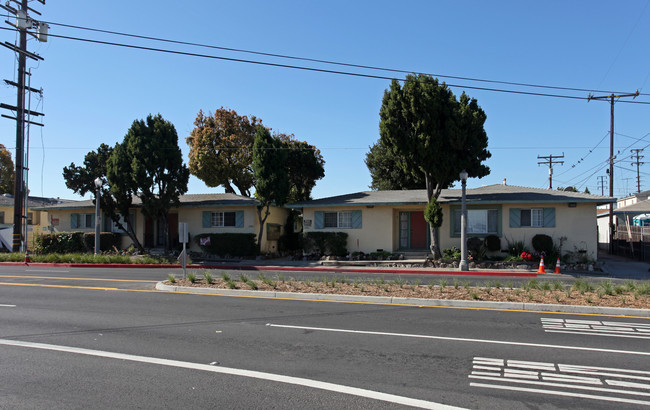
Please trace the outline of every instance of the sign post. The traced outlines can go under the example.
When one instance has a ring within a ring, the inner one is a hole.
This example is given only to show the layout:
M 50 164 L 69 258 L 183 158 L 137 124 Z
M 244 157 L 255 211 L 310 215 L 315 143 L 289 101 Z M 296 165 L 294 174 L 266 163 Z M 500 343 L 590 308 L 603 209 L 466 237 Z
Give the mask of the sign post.
M 183 249 L 179 257 L 180 263 L 183 269 L 183 278 L 186 279 L 186 271 L 188 256 L 187 258 L 187 253 L 186 244 L 188 241 L 188 224 L 184 222 L 179 222 L 178 230 L 179 234 L 179 240 L 183 245 Z

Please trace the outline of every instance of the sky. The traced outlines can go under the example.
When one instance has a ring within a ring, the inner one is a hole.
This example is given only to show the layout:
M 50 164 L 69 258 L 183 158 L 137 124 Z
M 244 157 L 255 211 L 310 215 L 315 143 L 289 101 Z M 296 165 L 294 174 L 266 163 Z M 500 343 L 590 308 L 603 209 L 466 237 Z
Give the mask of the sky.
M 199 0 L 191 2 L 141 0 L 85 1 L 30 1 L 30 6 L 43 14 L 30 17 L 51 24 L 49 34 L 207 55 L 212 58 L 158 52 L 54 37 L 44 44 L 31 39 L 27 48 L 45 59 L 39 62 L 28 60 L 32 88 L 43 89 L 43 96 L 31 97 L 31 109 L 44 113 L 44 127 L 29 128 L 29 183 L 30 195 L 71 199 L 82 199 L 66 187 L 61 170 L 72 163 L 82 165 L 85 154 L 105 143 L 112 146 L 121 141 L 134 120 L 158 113 L 175 125 L 186 164 L 190 147 L 186 143 L 198 111 L 211 112 L 223 106 L 245 115 L 255 115 L 275 131 L 290 134 L 319 148 L 325 161 L 325 177 L 318 182 L 311 195 L 318 198 L 369 190 L 371 178 L 363 159 L 379 137 L 379 113 L 382 97 L 392 78 L 403 79 L 406 74 L 132 38 L 67 27 L 77 26 L 226 48 L 431 74 L 451 85 L 452 92 L 475 98 L 488 116 L 485 125 L 492 157 L 485 162 L 492 172 L 486 177 L 468 180 L 468 188 L 501 183 L 547 189 L 549 169 L 537 156 L 564 155 L 554 167 L 553 188 L 565 185 L 608 195 L 610 102 L 586 99 L 590 93 L 596 96 L 641 92 L 640 97 L 615 100 L 615 146 L 614 196 L 621 197 L 637 192 L 636 162 L 645 162 L 639 166 L 641 191 L 650 189 L 650 0 L 602 1 L 415 1 L 231 1 Z M 0 78 L 16 81 L 16 56 L 10 49 L 1 48 Z M 15 121 L 0 117 L 0 141 L 15 155 L 16 138 Z M 384 77 L 373 78 L 224 60 L 228 58 Z M 188 193 L 219 193 L 223 188 L 208 187 L 200 180 L 191 176 Z M 0 102 L 16 105 L 16 89 L 3 83 L 0 87 Z M 474 89 L 478 88 L 579 97 L 563 98 Z M 16 31 L 0 30 L 0 42 L 16 42 Z M 580 91 L 514 85 L 503 82 L 581 89 Z M 631 149 L 644 149 L 645 161 L 632 159 Z

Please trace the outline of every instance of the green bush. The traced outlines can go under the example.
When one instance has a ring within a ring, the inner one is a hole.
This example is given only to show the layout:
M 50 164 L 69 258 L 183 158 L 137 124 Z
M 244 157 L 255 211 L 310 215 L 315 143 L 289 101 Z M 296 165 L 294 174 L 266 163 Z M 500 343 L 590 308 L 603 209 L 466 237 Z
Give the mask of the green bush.
M 479 254 L 481 250 L 482 244 L 483 246 L 483 241 L 481 238 L 475 237 L 471 237 L 467 239 L 467 249 L 474 254 Z
M 487 235 L 484 240 L 484 244 L 488 251 L 493 252 L 502 250 L 501 249 L 501 242 L 500 238 L 496 235 Z
M 343 256 L 347 256 L 347 240 L 348 234 L 344 232 L 308 232 L 304 234 L 303 249 L 307 253 L 317 252 L 324 255 Z
M 450 259 L 455 259 L 460 260 L 461 256 L 461 252 L 456 246 L 453 247 L 449 249 L 443 249 L 442 252 L 443 258 Z
M 536 234 L 532 239 L 532 245 L 535 250 L 540 253 L 547 255 L 553 252 L 554 245 L 553 244 L 553 240 L 550 236 L 543 234 Z
M 506 239 L 508 246 L 508 250 L 509 254 L 513 256 L 518 257 L 520 256 L 522 252 L 527 252 L 528 250 L 526 246 L 525 247 L 525 242 L 524 240 L 518 241 L 511 241 L 506 238 Z
M 113 248 L 120 248 L 121 242 L 121 235 L 118 233 L 104 232 L 100 232 L 100 249 L 103 251 L 113 251 Z M 95 235 L 94 231 L 89 233 L 84 233 L 83 238 L 85 249 L 88 251 L 93 251 L 95 244 Z
M 243 257 L 257 255 L 256 235 L 247 233 L 210 233 L 197 235 L 193 238 L 200 247 L 202 251 L 210 254 L 223 256 L 227 255 Z M 210 245 L 201 245 L 201 238 L 210 237 Z
M 94 232 L 89 233 L 79 232 L 62 232 L 45 234 L 36 236 L 35 241 L 34 253 L 39 254 L 50 254 L 55 253 L 59 254 L 80 253 L 90 252 L 94 251 L 94 244 L 95 236 Z M 102 232 L 100 235 L 100 246 L 102 250 L 112 250 L 114 246 L 118 246 L 120 242 L 120 235 L 116 233 Z

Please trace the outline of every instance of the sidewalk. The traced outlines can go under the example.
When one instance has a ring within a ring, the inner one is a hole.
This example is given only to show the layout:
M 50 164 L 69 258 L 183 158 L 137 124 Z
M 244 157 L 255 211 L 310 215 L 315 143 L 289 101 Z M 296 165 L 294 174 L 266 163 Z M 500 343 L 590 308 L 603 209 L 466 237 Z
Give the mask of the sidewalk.
M 646 280 L 650 280 L 650 263 L 635 260 L 615 255 L 603 254 L 598 255 L 599 260 L 602 264 L 602 268 L 604 273 L 613 278 L 625 279 Z

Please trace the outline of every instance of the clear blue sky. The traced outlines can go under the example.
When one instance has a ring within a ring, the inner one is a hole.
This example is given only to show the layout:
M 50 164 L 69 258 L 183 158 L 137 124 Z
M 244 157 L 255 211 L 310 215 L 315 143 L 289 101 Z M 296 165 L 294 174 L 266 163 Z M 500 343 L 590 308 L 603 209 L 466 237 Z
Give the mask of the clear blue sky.
M 29 4 L 44 15 L 31 17 L 44 21 L 270 53 L 444 75 L 595 90 L 650 93 L 650 0 L 521 2 L 517 1 L 236 1 L 94 1 L 68 0 Z M 321 149 L 326 163 L 326 175 L 312 191 L 315 198 L 368 190 L 370 176 L 364 161 L 369 146 L 377 141 L 380 101 L 390 81 L 128 49 L 51 37 L 48 43 L 29 42 L 29 49 L 46 58 L 42 63 L 27 62 L 32 69 L 32 87 L 44 89 L 44 100 L 32 99 L 32 108 L 45 113 L 45 128 L 31 127 L 29 184 L 32 195 L 80 199 L 65 187 L 61 169 L 71 163 L 82 164 L 84 155 L 104 143 L 111 145 L 121 141 L 133 121 L 157 112 L 176 126 L 186 163 L 188 150 L 186 142 L 198 110 L 211 111 L 223 106 L 260 118 L 277 132 L 291 133 Z M 532 96 L 468 89 L 473 86 L 587 97 L 588 92 L 539 89 L 444 78 L 458 96 L 464 89 L 487 113 L 486 129 L 492 158 L 487 161 L 491 175 L 469 181 L 469 187 L 500 183 L 506 177 L 509 185 L 548 187 L 548 167 L 538 165 L 537 155 L 565 155 L 564 166 L 556 166 L 553 187 L 571 185 L 599 193 L 597 177 L 606 175 L 609 148 L 610 104 L 603 102 Z M 615 197 L 636 191 L 636 172 L 629 157 L 631 148 L 646 148 L 646 165 L 641 166 L 641 190 L 650 189 L 650 105 L 619 102 L 615 106 L 615 148 L 619 153 L 615 170 Z M 404 74 L 373 71 L 126 38 L 52 25 L 49 33 L 228 57 L 404 78 Z M 2 79 L 15 80 L 15 56 L 9 49 L 0 49 Z M 15 152 L 15 123 L 5 118 L 0 119 L 0 141 Z M 189 193 L 223 192 L 223 188 L 210 188 L 192 176 Z M 15 89 L 0 86 L 0 102 L 16 105 Z M 15 42 L 15 32 L 1 30 L 1 41 Z M 650 102 L 650 94 L 636 99 Z

